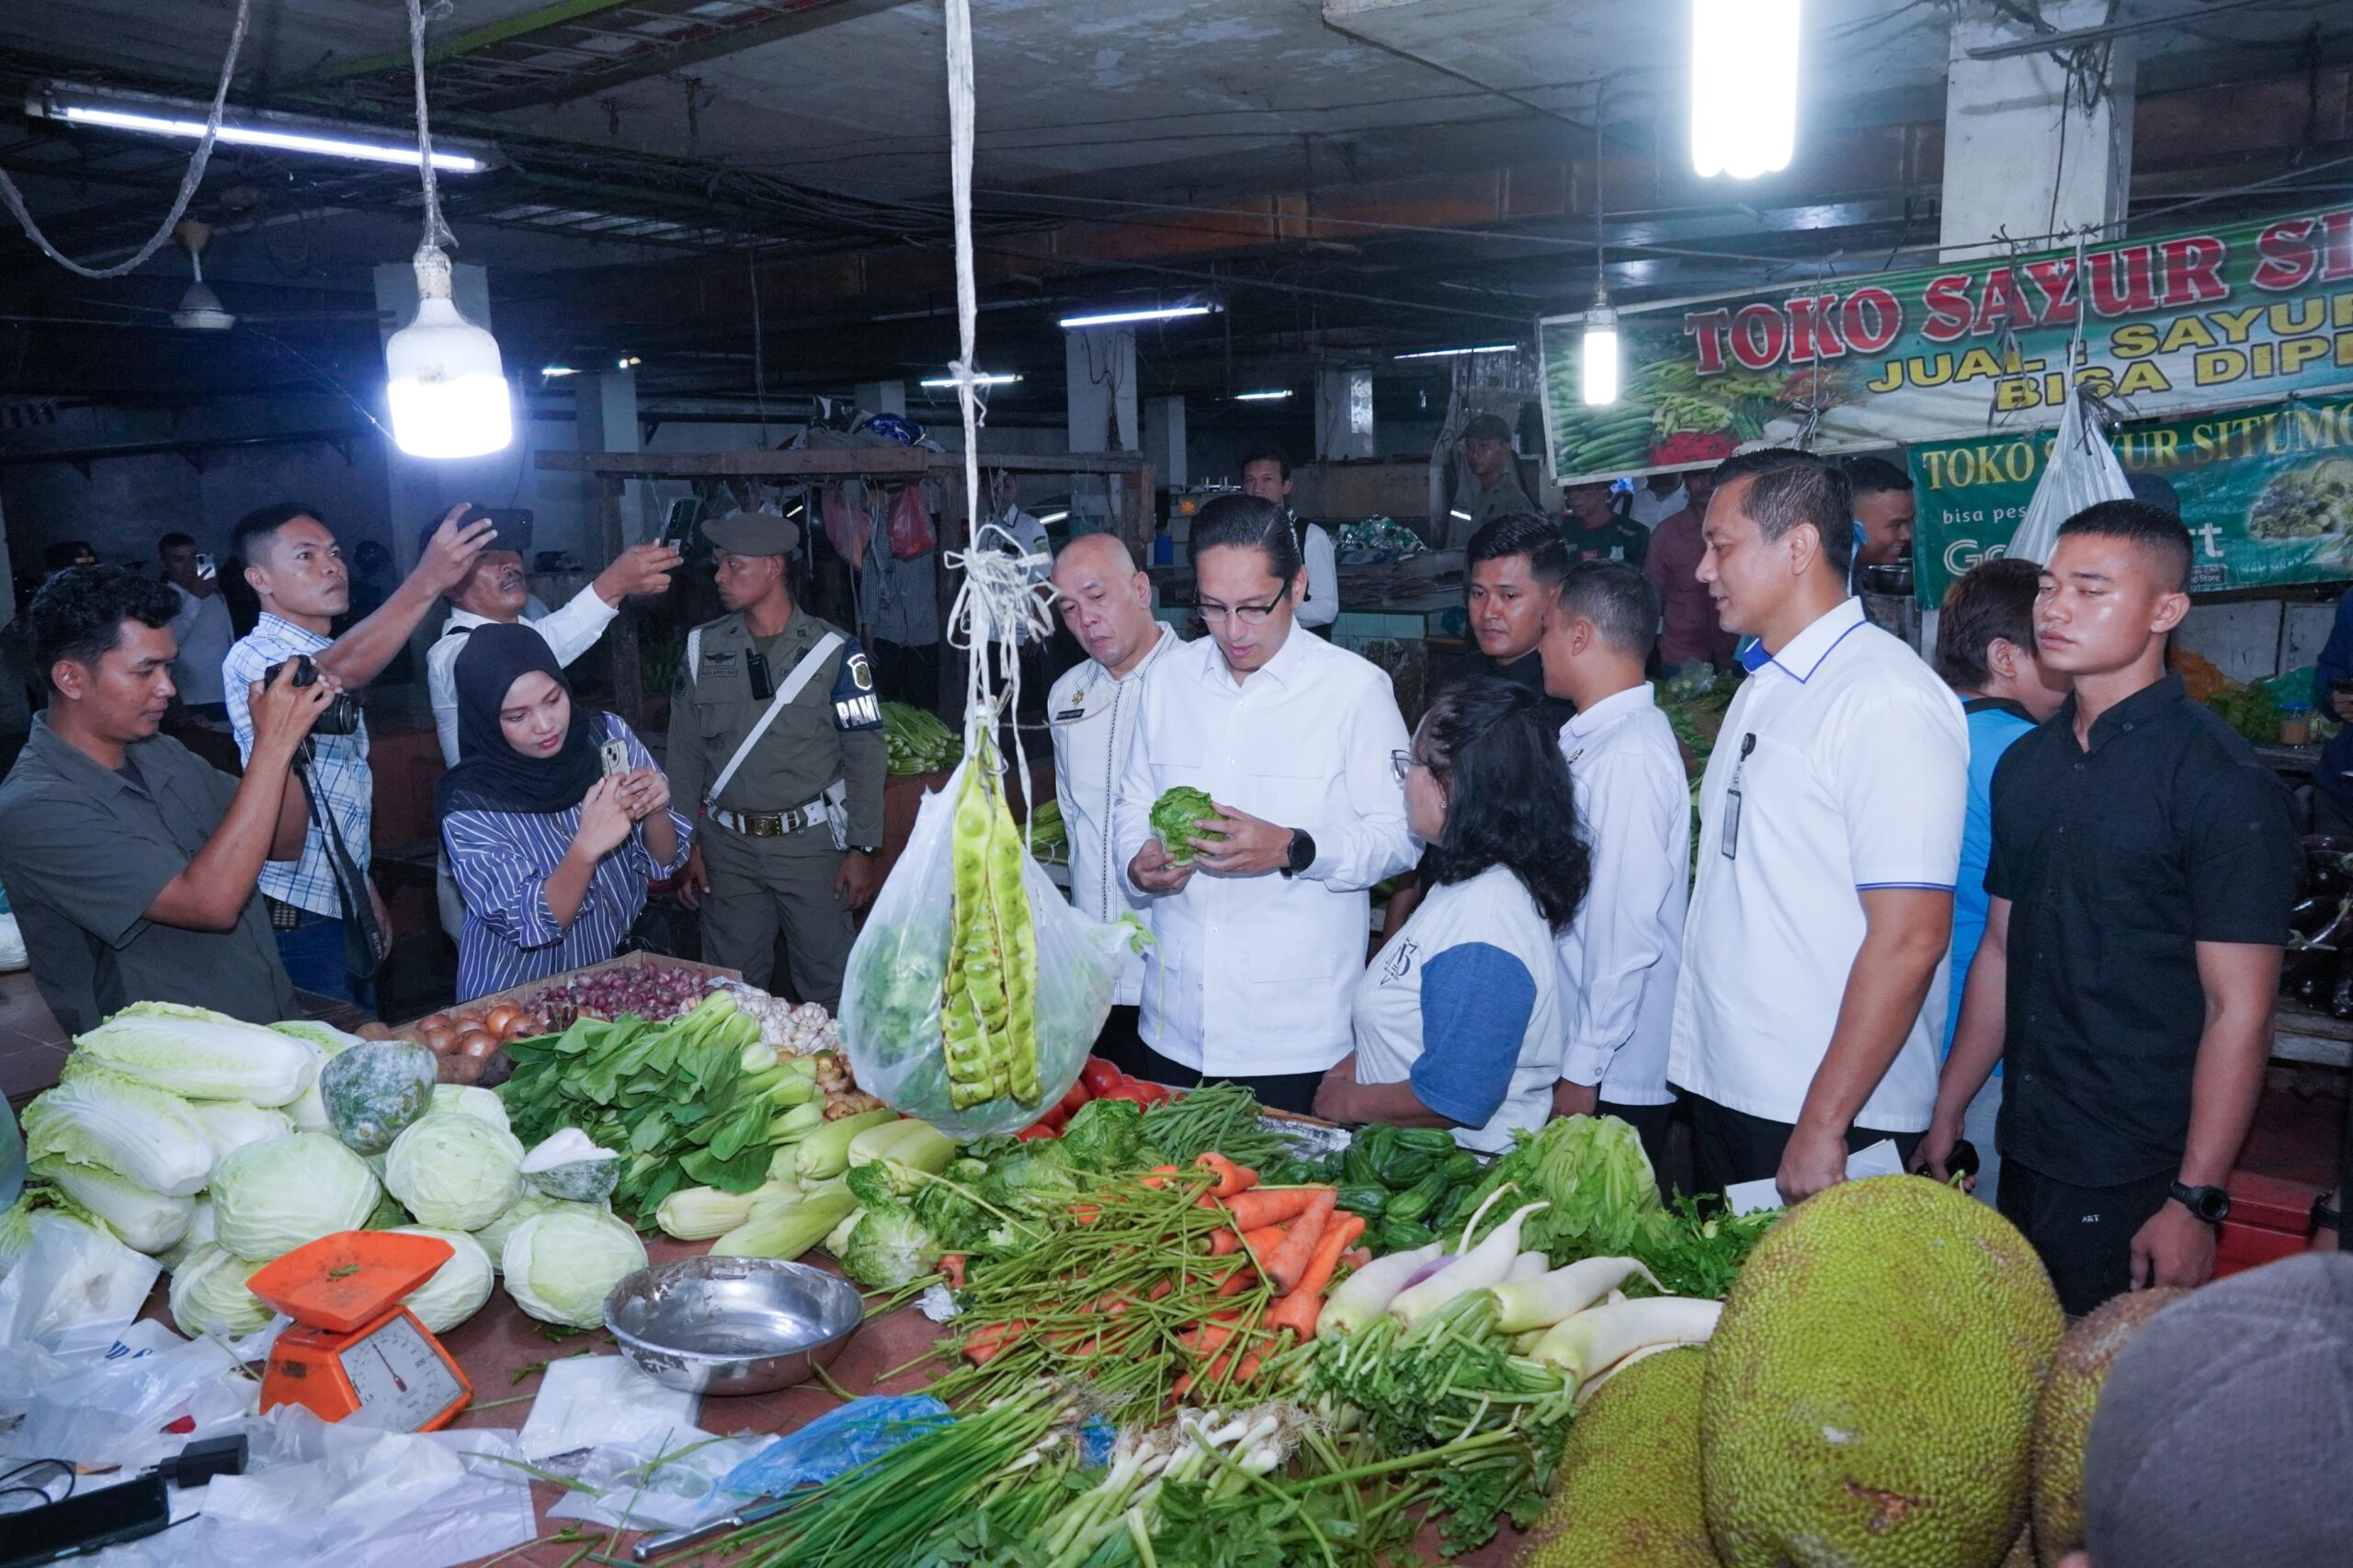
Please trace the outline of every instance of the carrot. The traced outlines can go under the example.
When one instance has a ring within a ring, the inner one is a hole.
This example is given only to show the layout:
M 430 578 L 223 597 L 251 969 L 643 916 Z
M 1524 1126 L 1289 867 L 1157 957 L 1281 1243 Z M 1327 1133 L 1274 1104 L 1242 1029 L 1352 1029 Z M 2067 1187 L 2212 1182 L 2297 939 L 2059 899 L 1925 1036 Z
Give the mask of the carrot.
M 1167 1277 L 1164 1277 L 1155 1282 L 1147 1293 L 1146 1301 L 1156 1301 L 1165 1297 L 1174 1289 L 1174 1278 Z
M 1140 1183 L 1144 1187 L 1155 1189 L 1164 1187 L 1167 1177 L 1179 1174 L 1179 1167 L 1168 1165 L 1154 1166 Z
M 1332 1227 L 1329 1222 L 1336 1208 L 1336 1195 L 1331 1189 L 1324 1189 L 1306 1211 L 1290 1227 L 1282 1244 L 1261 1260 L 1261 1267 L 1281 1293 L 1288 1294 L 1300 1284 L 1324 1233 Z
M 1319 1193 L 1329 1194 L 1335 1189 L 1313 1186 L 1290 1187 L 1260 1187 L 1238 1194 L 1223 1202 L 1237 1230 L 1245 1232 L 1295 1220 L 1311 1207 Z
M 1240 1238 L 1243 1246 L 1248 1255 L 1263 1267 L 1267 1257 L 1287 1239 L 1290 1229 L 1288 1225 L 1276 1224 L 1243 1233 Z
M 1363 1268 L 1372 1261 L 1372 1254 L 1366 1248 L 1351 1248 L 1342 1254 L 1342 1259 L 1352 1270 Z
M 1002 1324 L 983 1325 L 971 1335 L 962 1347 L 962 1355 L 975 1365 L 983 1365 L 1010 1346 L 1030 1326 L 1027 1321 L 1016 1319 Z
M 1279 1299 L 1262 1318 L 1262 1324 L 1270 1332 L 1290 1331 L 1295 1339 L 1303 1341 L 1313 1337 L 1314 1324 L 1323 1304 L 1319 1292 L 1298 1290 Z
M 966 1282 L 965 1275 L 966 1258 L 962 1253 L 944 1254 L 940 1261 L 940 1271 L 951 1290 L 962 1290 Z
M 1327 1225 L 1298 1284 L 1272 1306 L 1262 1322 L 1270 1332 L 1288 1329 L 1301 1341 L 1313 1338 L 1324 1291 L 1343 1253 L 1365 1229 L 1363 1218 L 1351 1214 L 1339 1217 Z
M 1220 1228 L 1211 1233 L 1211 1257 L 1232 1256 L 1244 1245 L 1242 1235 L 1231 1228 Z
M 1229 1298 L 1241 1292 L 1253 1276 L 1253 1270 L 1247 1267 L 1237 1265 L 1215 1289 L 1212 1295 L 1218 1298 Z
M 1100 1210 L 1098 1207 L 1090 1203 L 1074 1203 L 1068 1206 L 1068 1211 L 1079 1224 L 1093 1224 L 1099 1216 Z
M 1261 1368 L 1263 1358 L 1260 1352 L 1253 1350 L 1245 1355 L 1235 1366 L 1233 1379 L 1235 1383 L 1245 1383 L 1255 1379 Z
M 1257 1184 L 1258 1175 L 1254 1169 L 1238 1165 L 1222 1153 L 1211 1151 L 1197 1156 L 1196 1165 L 1209 1170 L 1219 1177 L 1218 1184 L 1210 1189 L 1209 1196 L 1220 1199 L 1229 1199 Z

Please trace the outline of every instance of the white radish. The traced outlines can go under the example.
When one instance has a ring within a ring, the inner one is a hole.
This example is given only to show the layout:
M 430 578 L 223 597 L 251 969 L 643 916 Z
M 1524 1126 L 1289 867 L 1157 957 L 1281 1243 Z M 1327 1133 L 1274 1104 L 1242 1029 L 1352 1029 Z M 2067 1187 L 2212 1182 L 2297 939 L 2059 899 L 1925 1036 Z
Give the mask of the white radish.
M 1704 1343 L 1712 1335 L 1722 1303 L 1706 1299 L 1651 1298 L 1591 1308 L 1553 1326 L 1531 1351 L 1532 1358 L 1562 1370 L 1572 1392 L 1636 1351 L 1651 1346 Z
M 1489 1289 L 1503 1282 L 1518 1253 L 1520 1233 L 1526 1216 L 1550 1207 L 1549 1202 L 1540 1201 L 1523 1206 L 1479 1244 L 1458 1258 L 1452 1266 L 1403 1292 L 1389 1304 L 1389 1312 L 1409 1328 L 1459 1296 Z
M 1507 1335 L 1553 1325 L 1592 1306 L 1631 1277 L 1640 1277 L 1665 1296 L 1666 1290 L 1638 1259 L 1620 1257 L 1590 1257 L 1529 1279 L 1510 1274 L 1494 1291 L 1497 1301 L 1495 1330 Z
M 1442 1244 L 1434 1242 L 1420 1249 L 1381 1256 L 1349 1275 L 1329 1296 L 1316 1320 L 1317 1337 L 1353 1335 L 1380 1317 L 1395 1296 L 1405 1289 L 1420 1267 L 1440 1258 Z
M 1506 1283 L 1537 1278 L 1548 1272 L 1551 1267 L 1549 1258 L 1542 1252 L 1528 1251 L 1520 1254 L 1515 1258 L 1506 1277 Z

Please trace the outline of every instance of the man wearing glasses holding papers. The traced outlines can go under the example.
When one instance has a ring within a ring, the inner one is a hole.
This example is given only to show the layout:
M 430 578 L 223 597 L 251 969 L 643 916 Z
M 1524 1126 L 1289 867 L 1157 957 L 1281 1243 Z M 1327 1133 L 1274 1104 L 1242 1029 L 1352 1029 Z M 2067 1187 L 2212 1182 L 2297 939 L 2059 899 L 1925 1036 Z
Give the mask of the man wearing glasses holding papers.
M 1179 1086 L 1219 1078 L 1245 1083 L 1266 1106 L 1306 1112 L 1324 1072 L 1351 1050 L 1351 992 L 1364 963 L 1371 885 L 1412 865 L 1415 853 L 1391 756 L 1409 744 L 1388 676 L 1363 658 L 1294 631 L 1305 579 L 1297 542 L 1279 505 L 1250 495 L 1226 495 L 1203 506 L 1191 529 L 1199 611 L 1211 635 L 1166 653 L 1144 689 L 1134 740 L 1114 804 L 1116 852 L 1131 885 L 1144 897 L 1155 944 L 1144 974 L 1140 1024 L 1151 1076 Z M 1185 785 L 1207 792 L 1216 808 L 1176 856 L 1154 835 L 1149 813 L 1164 791 Z

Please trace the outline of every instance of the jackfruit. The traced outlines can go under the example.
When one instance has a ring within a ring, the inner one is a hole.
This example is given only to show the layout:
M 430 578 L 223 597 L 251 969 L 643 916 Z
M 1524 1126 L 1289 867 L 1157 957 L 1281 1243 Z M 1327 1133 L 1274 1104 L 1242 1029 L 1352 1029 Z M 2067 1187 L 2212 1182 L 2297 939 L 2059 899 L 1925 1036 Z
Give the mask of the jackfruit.
M 2120 1294 L 2099 1306 L 2066 1331 L 2036 1407 L 2032 1509 L 2037 1552 L 2043 1568 L 2055 1568 L 2063 1557 L 2082 1544 L 2084 1513 L 2083 1464 L 2088 1432 L 2102 1384 L 2114 1359 L 2125 1343 L 2161 1309 L 2189 1293 L 2180 1288 L 2160 1288 Z
M 1572 1426 L 1560 1470 L 1561 1483 L 1516 1562 L 1516 1568 L 1718 1568 L 1701 1508 L 1699 1417 L 1700 1390 L 1707 1351 L 1687 1346 L 1648 1357 L 1611 1378 Z
M 1838 1564 L 1838 1568 L 1997 1568 L 2027 1521 L 2035 1398 L 2063 1330 L 2063 1313 L 2033 1247 L 1993 1210 L 1944 1185 L 1904 1175 L 1843 1183 L 1802 1203 L 1762 1237 L 1735 1280 L 1708 1353 L 1701 1409 L 1704 1502 L 1711 1537 L 1726 1568 Z

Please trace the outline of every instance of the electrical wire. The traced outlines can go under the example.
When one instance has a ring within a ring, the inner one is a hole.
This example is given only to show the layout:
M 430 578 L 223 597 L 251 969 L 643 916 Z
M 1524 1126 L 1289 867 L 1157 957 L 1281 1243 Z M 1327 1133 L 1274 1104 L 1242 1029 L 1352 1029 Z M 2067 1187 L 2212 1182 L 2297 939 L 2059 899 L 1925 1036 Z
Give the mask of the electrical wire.
M 84 278 L 105 279 L 128 275 L 155 255 L 171 237 L 201 181 L 217 139 L 236 63 L 248 29 L 252 0 L 239 0 L 229 43 L 204 129 L 177 188 L 172 207 L 153 234 L 128 259 L 103 268 L 89 267 L 68 257 L 52 244 L 33 217 L 20 190 L 4 170 L 0 170 L 0 199 L 30 240 L 52 261 Z
M 448 263 L 442 253 L 443 241 L 453 248 L 457 243 L 443 219 L 439 200 L 437 171 L 433 163 L 425 70 L 425 34 L 428 13 L 436 21 L 451 14 L 451 0 L 437 0 L 429 8 L 419 0 L 407 0 L 415 125 L 424 200 L 424 233 L 415 259 L 421 273 L 436 262 L 446 278 Z

